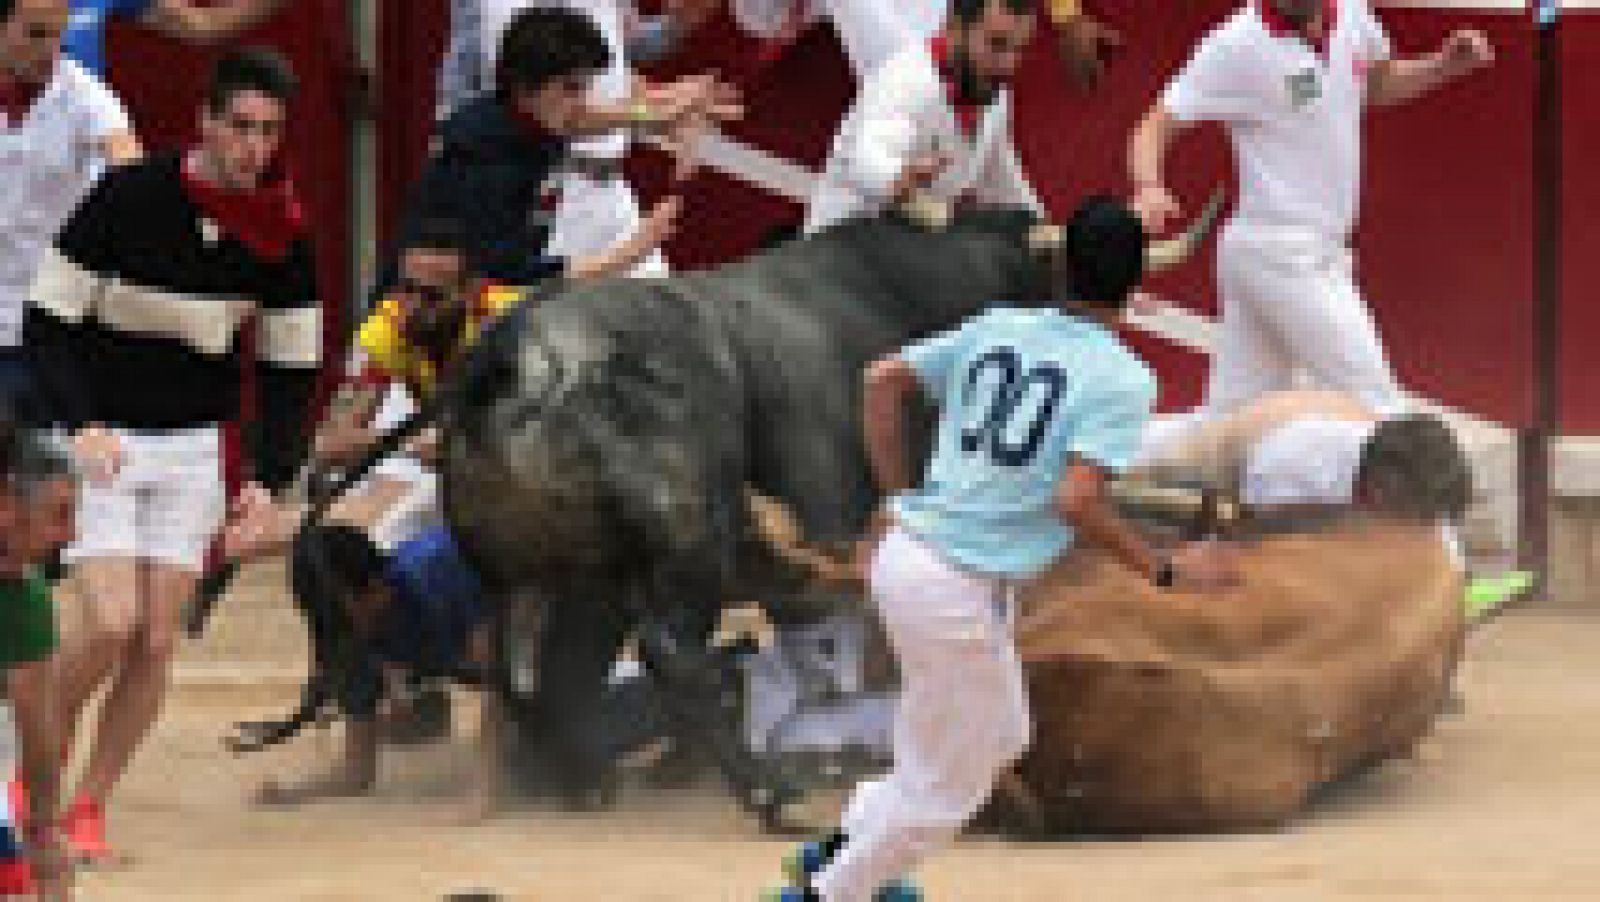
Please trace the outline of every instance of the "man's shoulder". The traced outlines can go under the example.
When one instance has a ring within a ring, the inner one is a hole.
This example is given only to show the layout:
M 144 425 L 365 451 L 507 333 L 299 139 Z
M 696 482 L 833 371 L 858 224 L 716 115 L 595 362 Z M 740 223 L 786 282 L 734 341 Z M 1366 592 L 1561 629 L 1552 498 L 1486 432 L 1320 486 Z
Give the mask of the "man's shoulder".
M 158 154 L 141 158 L 132 162 L 109 168 L 101 178 L 101 186 L 83 206 L 93 203 L 120 205 L 125 204 L 170 203 L 182 194 L 182 182 L 180 176 L 181 163 L 176 154 Z
M 1157 392 L 1158 381 L 1150 364 L 1139 355 L 1117 334 L 1097 327 L 1097 333 L 1088 343 L 1096 352 L 1084 356 L 1085 364 L 1092 368 L 1092 381 L 1097 389 L 1107 396 L 1115 396 L 1132 402 L 1147 403 L 1153 400 Z
M 1200 42 L 1203 47 L 1239 51 L 1261 44 L 1259 40 L 1267 34 L 1264 23 L 1251 5 L 1247 4 L 1225 18 L 1217 22 L 1206 31 Z
M 907 100 L 920 100 L 930 97 L 942 96 L 942 85 L 937 65 L 929 48 L 921 43 L 913 43 L 884 60 L 867 78 L 882 89 L 892 88 Z
M 486 95 L 469 100 L 440 125 L 438 135 L 440 153 L 464 153 L 476 155 L 521 155 L 531 148 L 545 143 L 558 144 L 565 142 L 552 135 L 548 142 L 540 142 L 529 136 L 526 130 L 521 127 L 502 101 L 493 95 Z
M 78 61 L 64 54 L 57 61 L 54 77 L 58 89 L 73 107 L 98 109 L 108 104 L 121 105 L 113 90 L 102 78 Z

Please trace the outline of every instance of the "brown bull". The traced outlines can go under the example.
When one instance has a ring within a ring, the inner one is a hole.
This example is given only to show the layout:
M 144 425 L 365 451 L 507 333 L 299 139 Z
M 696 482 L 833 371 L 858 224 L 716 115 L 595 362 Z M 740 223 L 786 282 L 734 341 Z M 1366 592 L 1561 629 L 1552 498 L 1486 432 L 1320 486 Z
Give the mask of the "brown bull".
M 1354 520 L 1316 533 L 1263 538 L 1244 547 L 1244 584 L 1227 594 L 1202 596 L 1163 592 L 1101 555 L 1077 552 L 1022 593 L 1017 640 L 1027 670 L 1035 727 L 1033 747 L 991 805 L 989 821 L 1006 829 L 1033 834 L 1158 832 L 1247 828 L 1278 824 L 1299 812 L 1318 789 L 1408 750 L 1427 732 L 1447 693 L 1463 635 L 1460 579 L 1431 527 Z

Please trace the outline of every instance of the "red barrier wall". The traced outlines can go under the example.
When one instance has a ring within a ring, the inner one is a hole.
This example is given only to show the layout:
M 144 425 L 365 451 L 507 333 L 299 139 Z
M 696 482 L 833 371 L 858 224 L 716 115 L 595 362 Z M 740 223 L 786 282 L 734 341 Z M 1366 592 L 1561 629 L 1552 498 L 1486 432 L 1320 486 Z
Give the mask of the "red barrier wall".
M 1563 307 L 1561 389 L 1562 429 L 1575 433 L 1600 434 L 1600 367 L 1592 356 L 1600 335 L 1600 210 L 1600 168 L 1593 163 L 1600 144 L 1600 75 L 1595 68 L 1600 59 L 1600 8 L 1590 8 L 1569 10 L 1561 26 L 1563 86 L 1564 165 L 1563 180 Z
M 1362 278 L 1403 381 L 1429 396 L 1504 423 L 1526 425 L 1532 413 L 1532 153 L 1533 31 L 1528 15 L 1420 9 L 1387 9 L 1380 12 L 1402 51 L 1428 51 L 1453 26 L 1488 30 L 1501 54 L 1496 68 L 1410 106 L 1371 113 L 1365 215 L 1358 239 Z M 1018 142 L 1031 172 L 1054 213 L 1063 214 L 1086 192 L 1125 192 L 1124 159 L 1127 133 L 1204 30 L 1237 6 L 1236 0 L 1106 0 L 1092 5 L 1131 39 L 1100 92 L 1086 95 L 1067 88 L 1047 29 L 1025 63 L 1017 86 Z M 751 113 L 732 134 L 782 157 L 812 165 L 819 163 L 851 93 L 849 73 L 828 29 L 815 29 L 770 67 L 752 66 L 754 45 L 725 18 L 703 28 L 671 71 L 720 68 L 746 87 Z M 773 228 L 799 217 L 795 205 L 728 178 L 706 174 L 686 189 L 690 216 L 670 255 L 680 267 L 704 267 L 749 251 Z M 423 78 L 431 79 L 443 29 L 441 0 L 409 2 L 404 21 L 385 26 L 386 84 L 409 87 L 388 109 L 424 109 L 415 89 Z M 1227 147 L 1217 132 L 1204 130 L 1177 145 L 1173 181 L 1192 209 L 1229 174 Z M 1146 335 L 1135 340 L 1162 372 L 1167 406 L 1193 404 L 1203 384 L 1205 359 Z M 1214 279 L 1208 258 L 1155 286 L 1162 294 L 1203 312 L 1214 311 Z M 415 111 L 406 124 L 389 123 L 391 173 L 413 167 L 423 141 Z M 642 194 L 652 197 L 665 188 L 665 166 L 644 151 L 633 163 Z M 1569 111 L 1600 103 L 1600 78 L 1569 91 Z M 1567 52 L 1575 61 L 1580 39 L 1600 51 L 1600 29 L 1592 22 L 1574 28 Z M 1573 385 L 1600 379 L 1571 362 L 1566 372 Z M 1567 393 L 1569 417 L 1582 411 L 1576 388 Z M 1568 267 L 1600 268 L 1600 259 L 1579 262 L 1572 253 Z M 1578 190 L 1600 197 L 1600 175 Z M 1588 324 L 1585 312 L 1568 318 L 1572 326 Z M 1585 127 L 1600 134 L 1600 120 L 1590 115 Z M 1593 223 L 1588 236 L 1600 229 L 1600 213 L 1588 213 Z M 1568 137 L 1574 148 L 1581 139 L 1576 127 Z

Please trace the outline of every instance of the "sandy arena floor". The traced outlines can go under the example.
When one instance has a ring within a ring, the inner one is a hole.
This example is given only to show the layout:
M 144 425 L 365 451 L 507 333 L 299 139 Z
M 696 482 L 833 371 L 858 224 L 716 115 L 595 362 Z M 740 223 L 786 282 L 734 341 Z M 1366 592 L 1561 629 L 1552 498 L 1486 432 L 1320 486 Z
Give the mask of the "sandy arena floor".
M 252 810 L 246 796 L 258 779 L 334 753 L 331 735 L 312 735 L 285 750 L 240 760 L 222 751 L 217 739 L 234 718 L 278 712 L 294 690 L 281 679 L 295 632 L 285 618 L 257 603 L 232 609 L 204 645 L 188 651 L 179 693 L 112 808 L 112 831 L 131 860 L 82 880 L 80 897 L 89 900 L 429 900 L 480 887 L 509 900 L 753 900 L 775 879 L 785 844 L 764 838 L 713 789 L 626 792 L 616 810 L 592 816 L 525 808 L 484 825 L 461 826 L 459 795 L 471 757 L 463 743 L 391 755 L 378 797 L 288 812 Z M 1508 617 L 1474 638 L 1464 677 L 1466 713 L 1447 720 L 1414 760 L 1394 763 L 1282 833 L 1192 840 L 1019 845 L 974 839 L 938 857 L 921 875 L 931 900 L 1047 900 L 1600 899 L 1600 621 L 1572 613 L 1534 611 Z

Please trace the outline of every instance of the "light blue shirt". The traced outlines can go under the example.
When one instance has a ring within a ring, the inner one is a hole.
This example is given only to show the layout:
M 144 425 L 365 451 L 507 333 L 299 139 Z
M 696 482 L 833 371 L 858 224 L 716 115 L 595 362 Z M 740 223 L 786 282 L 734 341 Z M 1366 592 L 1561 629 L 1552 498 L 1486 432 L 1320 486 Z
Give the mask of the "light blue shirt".
M 69 24 L 63 35 L 62 44 L 67 55 L 98 77 L 104 79 L 106 74 L 106 48 L 105 33 L 109 18 L 114 15 L 137 19 L 145 14 L 155 0 L 71 0 Z
M 1114 472 L 1131 464 L 1155 400 L 1156 382 L 1150 370 L 1112 331 L 1096 323 L 1052 309 L 995 308 L 948 331 L 905 348 L 899 356 L 913 368 L 940 412 L 936 446 L 921 487 L 893 500 L 893 511 L 902 526 L 962 568 L 995 577 L 1024 578 L 1043 570 L 1072 545 L 1073 533 L 1055 510 L 1056 490 L 1068 465 L 1075 456 Z

